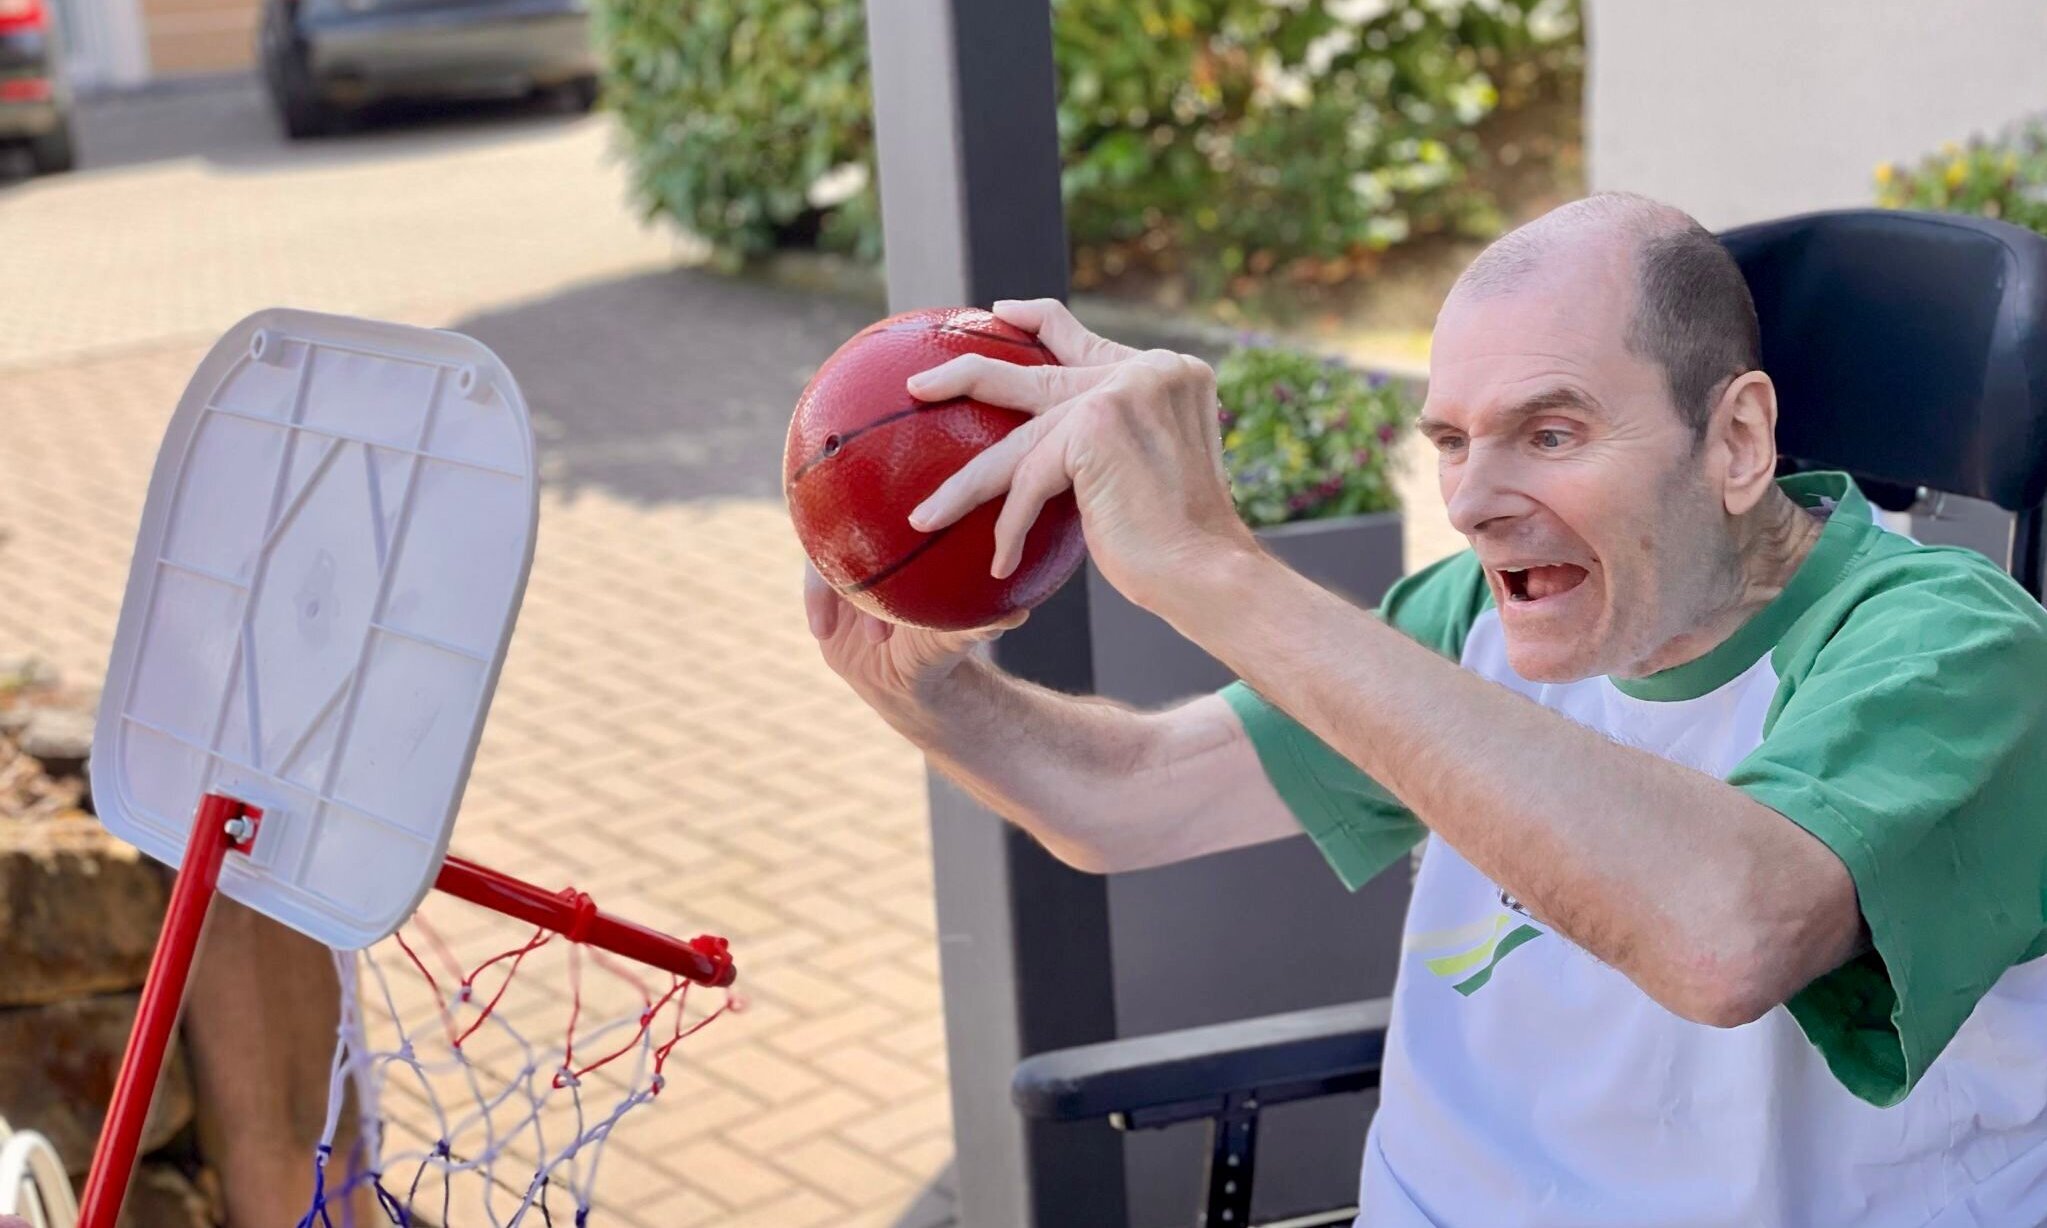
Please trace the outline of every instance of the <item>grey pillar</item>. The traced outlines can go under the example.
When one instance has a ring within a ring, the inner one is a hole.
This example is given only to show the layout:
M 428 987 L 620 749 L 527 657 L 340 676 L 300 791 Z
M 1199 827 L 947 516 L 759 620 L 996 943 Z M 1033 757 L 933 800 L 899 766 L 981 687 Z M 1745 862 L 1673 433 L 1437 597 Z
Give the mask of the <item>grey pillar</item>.
M 934 775 L 930 792 L 961 1223 L 983 1228 L 1122 1223 L 1124 1216 L 1122 1152 L 1099 1128 L 1024 1123 L 1009 1103 L 1007 1086 L 1016 1061 L 1033 1053 L 1115 1035 L 1104 881 L 1067 870 L 1031 841 Z M 1068 262 L 1060 195 L 1050 14 L 1048 0 L 867 0 L 890 309 L 988 303 L 997 298 L 1065 296 Z M 1085 584 L 1075 582 L 994 647 L 997 663 L 1013 674 L 1074 693 L 1092 690 Z

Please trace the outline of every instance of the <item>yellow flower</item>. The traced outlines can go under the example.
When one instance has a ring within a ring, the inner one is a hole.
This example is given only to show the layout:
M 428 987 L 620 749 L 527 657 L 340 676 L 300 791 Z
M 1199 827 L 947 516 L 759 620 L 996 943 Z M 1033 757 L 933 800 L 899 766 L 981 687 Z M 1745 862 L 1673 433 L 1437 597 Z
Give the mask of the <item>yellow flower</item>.
M 2018 166 L 2017 154 L 2007 151 L 2002 161 L 2002 170 L 2007 175 L 2016 173 Z
M 1895 174 L 1895 169 L 1892 163 L 1888 161 L 1884 161 L 1877 164 L 1874 170 L 1874 176 L 1877 183 L 1881 185 L 1888 185 L 1893 181 Z
M 1955 157 L 1948 165 L 1945 171 L 1944 178 L 1946 184 L 1950 189 L 1959 187 L 1966 176 L 1967 168 L 1963 160 Z

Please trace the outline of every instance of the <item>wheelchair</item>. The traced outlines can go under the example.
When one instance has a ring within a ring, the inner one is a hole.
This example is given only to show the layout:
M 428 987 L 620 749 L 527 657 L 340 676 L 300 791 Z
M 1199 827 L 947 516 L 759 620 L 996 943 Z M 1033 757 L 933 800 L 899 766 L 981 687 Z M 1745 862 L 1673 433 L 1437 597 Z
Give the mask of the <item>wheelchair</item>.
M 1930 512 L 1948 495 L 1983 500 L 2013 515 L 2005 567 L 2036 600 L 2042 597 L 2043 501 L 2047 501 L 2047 237 L 2008 224 L 1958 215 L 1861 209 L 1819 212 L 1731 229 L 1720 236 L 1750 284 L 1761 326 L 1763 363 L 1779 389 L 1780 473 L 1834 468 L 1852 473 L 1873 504 L 1892 512 Z M 1146 1131 L 1194 1121 L 1209 1122 L 1210 1148 L 1197 1224 L 1218 1228 L 1251 1226 L 1260 1116 L 1280 1104 L 1377 1088 L 1390 1005 L 1380 999 L 1092 1044 L 1032 1055 L 1013 1073 L 1012 1100 L 1026 1118 L 1054 1122 L 1107 1122 L 1120 1131 Z M 1283 1228 L 1348 1223 L 1356 1207 L 1288 1211 Z

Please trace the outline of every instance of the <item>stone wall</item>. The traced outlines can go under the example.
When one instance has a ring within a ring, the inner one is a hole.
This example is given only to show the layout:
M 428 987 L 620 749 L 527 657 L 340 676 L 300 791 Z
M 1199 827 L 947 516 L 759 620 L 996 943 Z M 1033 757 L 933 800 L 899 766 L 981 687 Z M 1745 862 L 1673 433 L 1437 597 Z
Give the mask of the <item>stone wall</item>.
M 93 816 L 85 777 L 94 695 L 65 688 L 32 662 L 0 662 L 0 1115 L 14 1128 L 38 1131 L 50 1139 L 76 1183 L 80 1185 L 105 1115 L 168 894 L 169 873 L 105 832 Z M 182 1044 L 174 1047 L 143 1140 L 144 1152 L 122 1221 L 138 1228 L 211 1228 L 224 1220 L 217 1181 L 199 1153 L 193 1082 Z

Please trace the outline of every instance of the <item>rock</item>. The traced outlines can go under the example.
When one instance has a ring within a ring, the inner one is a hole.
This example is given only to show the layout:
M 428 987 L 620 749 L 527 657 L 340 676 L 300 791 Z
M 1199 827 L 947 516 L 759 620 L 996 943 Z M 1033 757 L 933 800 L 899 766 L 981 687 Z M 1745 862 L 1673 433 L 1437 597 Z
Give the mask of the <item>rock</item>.
M 0 1112 L 14 1128 L 39 1131 L 49 1139 L 73 1177 L 85 1172 L 103 1123 L 140 995 L 123 994 L 80 999 L 51 1005 L 0 1010 Z M 142 1155 L 159 1148 L 192 1120 L 194 1110 L 192 1086 L 181 1046 L 173 1046 L 142 1137 Z
M 53 776 L 81 776 L 91 751 L 95 719 L 88 713 L 46 708 L 35 712 L 19 735 L 19 745 L 23 752 L 40 762 L 45 772 Z
M 139 1164 L 119 1221 L 121 1228 L 218 1228 L 220 1218 L 215 1208 L 197 1186 L 175 1167 L 165 1164 Z
M 140 988 L 160 929 L 168 892 L 167 873 L 132 847 L 107 834 L 97 823 L 62 817 L 0 822 L 0 1007 L 50 1003 L 80 996 Z

